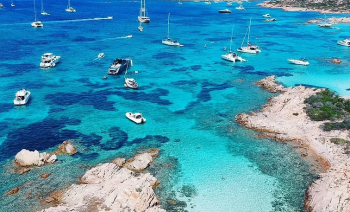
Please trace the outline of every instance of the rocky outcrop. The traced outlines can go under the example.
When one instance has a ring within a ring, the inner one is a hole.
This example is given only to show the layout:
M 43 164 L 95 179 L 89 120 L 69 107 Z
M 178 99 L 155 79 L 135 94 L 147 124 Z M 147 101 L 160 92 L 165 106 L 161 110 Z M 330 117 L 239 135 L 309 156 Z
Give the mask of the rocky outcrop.
M 56 155 L 45 153 L 47 152 L 39 153 L 36 149 L 35 151 L 31 151 L 24 149 L 21 150 L 21 151 L 16 154 L 15 159 L 16 164 L 17 164 L 20 166 L 26 167 L 29 166 L 42 166 L 46 164 L 55 162 L 57 159 Z
M 340 59 L 336 58 L 331 60 L 333 61 L 332 62 L 336 64 L 340 64 L 342 61 Z
M 307 190 L 304 203 L 307 210 L 311 212 L 332 212 L 330 211 L 344 212 L 349 211 L 350 199 L 350 159 L 344 152 L 344 148 L 330 142 L 330 138 L 336 138 L 349 139 L 349 132 L 336 130 L 325 132 L 321 127 L 325 122 L 320 121 L 318 122 L 310 120 L 306 113 L 305 108 L 304 100 L 319 91 L 319 89 L 313 89 L 299 86 L 294 88 L 285 88 L 284 92 L 276 97 L 270 98 L 268 103 L 257 113 L 253 113 L 247 114 L 243 113 L 236 116 L 236 120 L 247 128 L 254 129 L 261 132 L 263 137 L 268 137 L 273 138 L 279 141 L 293 141 L 298 143 L 303 149 L 303 155 L 318 155 L 316 160 L 332 167 L 320 174 L 318 179 L 313 182 Z
M 17 194 L 20 190 L 20 188 L 18 187 L 16 187 L 12 189 L 7 192 L 8 195 L 13 195 Z
M 55 212 L 74 211 L 132 211 L 139 212 L 143 211 L 152 212 L 162 212 L 166 211 L 159 207 L 159 203 L 152 187 L 158 180 L 148 173 L 144 174 L 140 174 L 136 177 L 134 172 L 125 168 L 120 167 L 112 163 L 106 163 L 98 166 L 87 171 L 81 179 L 82 184 L 70 186 L 63 196 L 61 202 L 63 203 L 57 207 L 51 207 L 42 211 L 48 212 L 55 211 Z
M 76 153 L 77 153 L 77 149 L 76 148 L 72 143 L 72 142 L 73 141 L 68 140 L 64 141 L 60 146 L 59 144 L 58 150 L 53 153 L 58 154 L 65 154 L 72 155 Z
M 116 165 L 121 167 L 122 166 L 125 164 L 126 160 L 125 158 L 117 158 L 113 160 L 112 163 L 116 164 Z
M 279 1 L 266 1 L 257 5 L 268 8 L 280 8 L 285 11 L 308 11 L 326 13 L 348 13 L 349 9 L 349 7 L 346 1 L 344 0 L 328 1 L 330 0 L 308 0 L 304 1 L 288 0 L 283 0 Z
M 283 86 L 278 84 L 275 80 L 275 76 L 273 75 L 271 76 L 269 76 L 261 80 L 256 82 L 256 83 L 258 86 L 263 88 L 273 93 L 282 92 L 284 92 L 286 90 Z
M 148 167 L 150 163 L 154 162 L 153 161 L 153 157 L 157 157 L 158 155 L 159 150 L 157 149 L 149 149 L 151 150 L 147 150 L 143 153 L 135 155 L 132 159 L 128 160 L 124 165 L 124 167 L 134 171 L 140 171 Z

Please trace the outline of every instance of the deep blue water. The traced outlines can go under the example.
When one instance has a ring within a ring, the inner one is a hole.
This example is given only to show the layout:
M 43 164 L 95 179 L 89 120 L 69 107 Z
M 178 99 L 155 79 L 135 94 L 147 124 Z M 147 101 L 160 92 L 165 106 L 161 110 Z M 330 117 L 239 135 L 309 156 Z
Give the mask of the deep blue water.
M 255 132 L 245 129 L 233 121 L 236 114 L 258 109 L 273 95 L 255 86 L 254 81 L 273 74 L 284 84 L 290 86 L 302 84 L 318 87 L 328 87 L 342 95 L 349 95 L 348 76 L 349 48 L 335 45 L 337 40 L 347 38 L 350 29 L 344 24 L 337 25 L 335 29 L 322 29 L 314 25 L 303 25 L 309 19 L 323 16 L 317 13 L 303 12 L 286 13 L 278 9 L 267 9 L 256 6 L 256 2 L 244 2 L 245 11 L 234 10 L 235 5 L 231 6 L 233 14 L 219 14 L 217 10 L 226 8 L 225 3 L 211 4 L 189 2 L 147 1 L 147 9 L 152 22 L 143 25 L 144 31 L 139 33 L 137 18 L 140 2 L 130 1 L 70 1 L 77 13 L 65 13 L 66 1 L 44 0 L 44 9 L 52 16 L 37 15 L 44 25 L 42 29 L 31 28 L 30 23 L 34 20 L 33 1 L 15 1 L 16 6 L 11 8 L 8 0 L 0 11 L 0 91 L 0 158 L 1 194 L 18 185 L 22 191 L 14 196 L 3 195 L 0 201 L 1 211 L 32 211 L 44 207 L 39 202 L 51 192 L 76 182 L 88 167 L 120 157 L 130 157 L 138 151 L 148 148 L 161 148 L 160 156 L 149 169 L 160 181 L 162 186 L 156 189 L 162 204 L 168 211 L 303 211 L 304 190 L 315 177 L 314 171 L 293 149 L 289 144 L 277 143 L 268 139 L 259 139 Z M 50 152 L 66 139 L 73 139 L 79 150 L 75 156 L 58 156 L 58 163 L 34 169 L 24 175 L 14 174 L 6 171 L 13 168 L 12 161 L 16 153 L 22 149 L 45 151 Z M 248 25 L 252 16 L 251 42 L 259 45 L 263 52 L 258 55 L 240 54 L 247 62 L 234 64 L 221 60 L 224 47 L 229 48 L 232 26 L 234 30 L 232 49 L 240 46 Z M 131 70 L 138 70 L 137 78 L 140 90 L 125 89 L 123 85 L 123 75 L 109 76 L 107 80 L 100 79 L 106 74 L 108 66 L 118 57 L 132 57 L 134 65 Z M 61 62 L 54 68 L 44 70 L 39 68 L 40 56 L 47 51 L 61 56 Z M 22 87 L 30 90 L 32 95 L 28 105 L 20 107 L 13 106 L 14 93 Z M 162 45 L 161 40 L 167 36 L 167 16 L 170 12 L 170 37 L 177 39 L 186 46 L 177 48 Z M 127 111 L 143 113 L 148 122 L 143 125 L 136 125 L 125 118 Z M 294 66 L 287 63 L 287 58 L 307 57 L 311 64 L 307 67 Z M 262 17 L 266 12 L 277 18 L 276 22 L 266 23 Z M 337 66 L 328 61 L 335 56 L 341 58 L 344 62 Z M 50 177 L 44 180 L 39 177 L 41 173 L 52 173 Z M 93 20 L 93 18 L 113 16 L 113 20 Z M 106 58 L 95 60 L 99 52 L 105 52 Z M 172 205 L 167 201 L 177 199 L 177 205 Z M 40 12 L 40 2 L 36 1 L 36 8 Z

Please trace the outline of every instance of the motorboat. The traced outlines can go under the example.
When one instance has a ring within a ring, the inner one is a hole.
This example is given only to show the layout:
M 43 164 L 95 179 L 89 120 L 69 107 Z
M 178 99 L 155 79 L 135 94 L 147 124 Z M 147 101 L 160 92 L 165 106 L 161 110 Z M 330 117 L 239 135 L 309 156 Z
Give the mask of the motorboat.
M 99 53 L 97 57 L 97 58 L 101 58 L 105 57 L 105 54 L 103 53 Z
M 265 22 L 273 22 L 277 20 L 278 19 L 273 18 L 271 19 L 266 19 Z
M 207 0 L 205 2 L 205 4 L 211 4 L 211 2 Z
M 34 6 L 34 14 L 35 18 L 34 22 L 31 23 L 31 26 L 37 28 L 42 28 L 43 26 L 42 22 L 37 20 L 37 13 L 35 4 L 35 0 L 33 0 Z
M 221 55 L 221 58 L 228 61 L 233 62 L 239 61 L 242 62 L 246 61 L 246 60 L 239 56 L 238 55 L 237 53 L 231 51 L 232 43 L 233 33 L 233 29 L 232 27 L 231 37 L 230 44 L 230 48 L 229 52 L 228 52 L 225 54 Z M 225 49 L 226 51 L 226 46 Z
M 150 22 L 150 18 L 146 15 L 145 0 L 141 0 L 141 4 L 140 13 L 138 17 L 138 21 L 142 23 L 148 23 Z
M 304 65 L 305 66 L 309 65 L 309 62 L 304 58 L 300 59 L 288 59 L 289 62 L 293 64 L 300 65 Z
M 262 51 L 260 49 L 257 45 L 253 45 L 249 43 L 250 34 L 251 20 L 250 18 L 250 21 L 248 29 L 242 42 L 241 47 L 236 50 L 239 52 L 248 53 L 252 54 L 256 54 Z M 245 46 L 243 46 L 243 44 L 245 40 L 246 36 L 247 38 L 247 45 Z
M 41 0 L 41 15 L 46 15 L 46 16 L 50 15 L 50 14 L 44 11 L 43 4 L 43 0 Z
M 138 30 L 142 32 L 143 31 L 143 27 L 140 25 L 138 28 Z
M 232 4 L 232 2 L 229 2 L 225 5 L 231 6 Z
M 125 59 L 121 59 L 117 58 L 117 60 L 116 58 L 110 67 L 109 66 L 108 73 L 110 75 L 117 75 L 117 74 L 127 70 L 129 68 L 133 65 L 132 62 L 133 61 L 129 58 Z
M 107 19 L 113 19 L 113 16 L 107 16 Z
M 66 9 L 65 10 L 66 12 L 70 12 L 73 13 L 77 11 L 72 7 L 70 5 L 70 0 L 68 0 L 68 4 Z
M 345 46 L 350 47 L 350 38 L 343 40 L 337 42 L 338 45 L 342 45 Z
M 231 10 L 227 9 L 222 9 L 224 10 L 219 10 L 219 13 L 232 13 Z
M 27 104 L 28 101 L 30 96 L 31 92 L 24 89 L 22 89 L 16 92 L 14 101 L 14 105 L 23 105 Z
M 59 56 L 53 55 L 53 53 L 46 53 L 42 55 L 41 60 L 40 67 L 42 68 L 46 68 L 55 67 L 56 65 L 59 61 L 61 57 Z
M 272 17 L 268 14 L 264 14 L 263 17 L 266 18 L 270 18 Z
M 239 10 L 245 10 L 245 9 L 242 4 L 242 2 L 239 2 L 239 6 L 234 9 Z
M 128 35 L 126 36 L 124 37 L 126 38 L 132 38 L 132 35 Z
M 170 20 L 169 22 L 170 18 L 170 12 L 168 15 L 168 37 L 166 39 L 162 40 L 162 44 L 170 46 L 177 46 L 182 47 L 185 46 L 181 44 L 177 41 L 169 37 L 169 32 Z
M 141 113 L 135 113 L 127 112 L 126 115 L 127 118 L 132 121 L 138 124 L 141 124 L 146 122 L 146 120 L 142 115 Z
M 4 7 L 2 3 L 0 3 L 0 8 L 3 8 Z

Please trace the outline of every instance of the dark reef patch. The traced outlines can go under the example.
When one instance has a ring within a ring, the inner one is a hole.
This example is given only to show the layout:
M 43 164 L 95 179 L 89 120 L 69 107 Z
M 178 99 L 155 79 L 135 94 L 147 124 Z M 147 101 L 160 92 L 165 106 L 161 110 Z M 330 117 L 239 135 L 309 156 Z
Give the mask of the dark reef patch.
M 127 144 L 128 140 L 128 134 L 120 129 L 119 127 L 111 127 L 113 128 L 109 129 L 109 135 L 111 138 L 112 139 L 106 142 L 107 143 L 102 143 L 101 146 L 102 149 L 107 150 L 111 150 L 118 149 Z
M 163 143 L 169 142 L 170 140 L 169 138 L 164 136 L 158 135 L 148 135 L 144 138 L 137 138 L 131 141 L 133 142 L 130 142 L 134 144 L 137 143 L 146 143 L 150 142 Z
M 93 88 L 103 88 L 107 86 L 109 84 L 105 83 L 93 83 L 88 79 L 90 78 L 83 78 L 76 80 L 84 84 L 84 86 L 87 86 Z
M 5 78 L 11 77 L 18 76 L 22 75 L 31 70 L 36 68 L 38 67 L 34 64 L 28 63 L 24 63 L 20 64 L 1 64 L 1 67 L 5 69 L 6 71 L 3 70 L 0 74 L 0 77 L 7 77 Z
M 168 90 L 158 88 L 149 93 L 150 94 L 143 92 L 128 92 L 116 91 L 112 93 L 120 96 L 127 100 L 140 101 L 144 101 L 154 103 L 161 105 L 171 105 L 172 103 L 168 100 L 163 100 L 159 97 L 163 96 L 167 96 L 169 92 Z
M 198 95 L 197 96 L 198 100 L 196 101 L 201 102 L 207 102 L 211 100 L 210 93 L 212 91 L 219 90 L 223 90 L 232 87 L 232 85 L 227 84 L 229 83 L 218 84 L 214 84 L 207 82 L 203 82 L 202 85 L 202 89 Z
M 161 53 L 158 53 L 152 56 L 153 59 L 166 59 L 164 58 L 169 59 L 175 60 L 180 59 L 186 59 L 181 57 L 178 55 L 182 55 L 177 53 L 163 52 L 159 52 Z
M 85 135 L 80 133 L 76 131 L 64 129 L 67 125 L 76 125 L 80 124 L 80 120 L 64 117 L 59 120 L 47 118 L 40 122 L 35 123 L 8 133 L 6 140 L 0 145 L 0 159 L 8 158 L 13 156 L 23 148 L 30 150 L 36 150 L 40 151 L 57 145 L 68 139 L 80 139 L 87 144 L 95 143 L 96 136 L 90 135 Z M 98 144 L 101 139 L 99 137 Z
M 0 103 L 0 113 L 8 112 L 9 111 L 14 108 L 14 105 L 10 103 Z
M 181 67 L 183 68 L 174 68 L 169 71 L 176 72 L 184 72 L 188 69 L 185 67 Z
M 79 36 L 74 39 L 71 40 L 74 42 L 89 42 L 94 41 L 96 40 L 92 38 L 88 38 L 81 36 Z
M 190 67 L 192 69 L 190 70 L 196 71 L 202 69 L 202 66 L 200 65 L 194 65 Z

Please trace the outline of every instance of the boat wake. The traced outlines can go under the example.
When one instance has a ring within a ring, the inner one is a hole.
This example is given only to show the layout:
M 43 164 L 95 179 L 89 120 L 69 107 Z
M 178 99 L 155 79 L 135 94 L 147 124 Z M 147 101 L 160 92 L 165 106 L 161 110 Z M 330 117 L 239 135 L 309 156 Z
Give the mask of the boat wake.
M 93 21 L 106 20 L 110 20 L 114 18 L 111 16 L 109 16 L 105 18 L 93 18 L 79 19 L 65 20 L 49 21 L 45 21 L 45 23 L 54 23 L 69 22 L 73 22 L 88 21 Z

